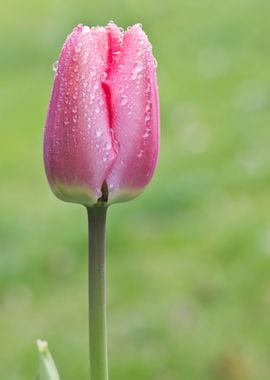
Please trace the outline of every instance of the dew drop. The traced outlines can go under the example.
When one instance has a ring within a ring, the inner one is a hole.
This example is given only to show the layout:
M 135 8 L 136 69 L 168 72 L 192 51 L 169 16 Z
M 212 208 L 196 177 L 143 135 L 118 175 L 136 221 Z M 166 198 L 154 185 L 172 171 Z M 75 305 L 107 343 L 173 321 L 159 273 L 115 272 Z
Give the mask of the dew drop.
M 151 133 L 151 129 L 149 128 L 148 127 L 142 137 L 145 139 L 148 137 L 149 137 L 150 133 Z
M 102 106 L 104 105 L 104 100 L 102 99 L 99 100 L 99 105 Z
M 78 93 L 76 91 L 72 94 L 74 95 L 72 96 L 75 101 L 78 97 Z
M 148 113 L 151 111 L 151 101 L 148 101 L 145 109 L 145 112 Z
M 107 142 L 105 146 L 105 150 L 107 150 L 107 151 L 111 149 L 112 146 L 110 142 Z
M 64 125 L 68 125 L 69 123 L 69 122 L 68 118 L 64 118 Z
M 81 51 L 82 43 L 83 42 L 77 42 L 79 43 L 75 46 L 75 50 L 77 54 L 78 53 Z
M 78 61 L 78 54 L 75 54 L 72 59 L 75 63 L 76 62 Z
M 102 72 L 100 77 L 101 81 L 105 81 L 107 77 L 107 73 L 106 72 Z
M 135 62 L 133 72 L 132 70 L 131 79 L 134 80 L 135 80 L 140 72 L 142 71 L 143 67 L 142 63 L 140 62 Z
M 119 66 L 118 64 L 118 69 L 119 73 L 123 72 L 123 66 L 121 63 Z
M 120 104 L 123 106 L 127 104 L 128 102 L 128 97 L 126 95 L 122 95 L 120 99 Z
M 158 64 L 156 59 L 155 57 L 153 63 L 154 61 L 154 67 L 157 68 Z
M 145 121 L 146 123 L 150 121 L 151 120 L 151 116 L 147 114 L 145 117 Z
M 52 64 L 52 68 L 54 72 L 56 72 L 58 68 L 58 60 L 56 61 Z
M 138 158 L 141 158 L 143 155 L 143 150 L 141 149 L 137 155 Z
M 95 131 L 96 137 L 101 137 L 102 135 L 102 130 L 98 129 Z
M 83 26 L 82 31 L 83 34 L 89 33 L 90 32 L 90 28 L 87 26 Z
M 96 70 L 95 66 L 90 66 L 89 71 L 90 69 L 90 74 L 94 76 L 96 74 Z
M 72 108 L 72 112 L 75 114 L 76 114 L 78 109 L 77 106 L 73 106 Z

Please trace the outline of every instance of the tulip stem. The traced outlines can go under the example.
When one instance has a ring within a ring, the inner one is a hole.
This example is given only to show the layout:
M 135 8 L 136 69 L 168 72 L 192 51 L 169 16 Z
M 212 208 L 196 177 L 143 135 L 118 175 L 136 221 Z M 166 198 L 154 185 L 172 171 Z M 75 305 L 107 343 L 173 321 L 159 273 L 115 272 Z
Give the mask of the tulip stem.
M 87 208 L 88 214 L 89 251 L 89 342 L 90 368 L 91 380 L 108 380 L 107 340 L 106 311 L 105 263 L 105 231 L 107 207 L 101 202 L 93 207 Z

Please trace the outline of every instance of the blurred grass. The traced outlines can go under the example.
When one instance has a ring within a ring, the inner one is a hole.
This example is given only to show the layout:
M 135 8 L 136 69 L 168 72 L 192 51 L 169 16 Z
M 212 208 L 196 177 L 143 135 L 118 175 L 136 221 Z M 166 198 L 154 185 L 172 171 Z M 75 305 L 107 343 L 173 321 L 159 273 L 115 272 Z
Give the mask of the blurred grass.
M 125 27 L 136 22 L 142 23 L 152 42 L 158 62 L 162 123 L 162 141 L 159 165 L 154 179 L 144 194 L 133 202 L 113 207 L 109 212 L 107 246 L 109 349 L 111 379 L 148 380 L 267 380 L 270 376 L 269 352 L 270 336 L 270 208 L 269 201 L 270 169 L 270 97 L 269 0 L 210 1 L 141 1 L 51 1 L 41 2 L 12 0 L 1 6 L 0 107 L 1 132 L 0 149 L 0 251 L 0 378 L 6 380 L 32 379 L 36 366 L 35 339 L 40 338 L 48 339 L 63 380 L 88 379 L 86 265 L 86 214 L 81 207 L 60 202 L 50 192 L 44 174 L 42 159 L 42 133 L 53 76 L 51 65 L 55 60 L 66 36 L 77 23 L 105 25 L 110 19 Z

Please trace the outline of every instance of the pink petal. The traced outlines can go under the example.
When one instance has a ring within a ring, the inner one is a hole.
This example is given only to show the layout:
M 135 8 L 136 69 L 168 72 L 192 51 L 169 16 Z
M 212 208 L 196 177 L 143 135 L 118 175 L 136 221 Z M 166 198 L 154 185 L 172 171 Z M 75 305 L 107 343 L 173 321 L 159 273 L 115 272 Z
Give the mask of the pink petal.
M 108 36 L 106 28 L 92 28 L 77 26 L 65 42 L 60 57 L 57 72 L 55 77 L 51 100 L 45 128 L 44 156 L 47 175 L 53 191 L 62 199 L 75 202 L 85 198 L 84 203 L 88 205 L 95 203 L 101 195 L 101 187 L 108 174 L 115 159 L 117 146 L 112 143 L 109 115 L 106 96 L 102 83 L 106 79 L 108 67 L 107 63 L 108 53 Z
M 114 25 L 109 24 L 109 31 L 112 55 L 116 57 L 111 63 L 111 72 L 109 77 L 111 92 L 112 128 L 119 144 L 119 151 L 115 162 L 106 180 L 109 188 L 109 201 L 126 200 L 139 194 L 152 177 L 156 164 L 159 146 L 159 116 L 158 91 L 156 77 L 156 66 L 152 51 L 152 47 L 140 26 L 136 25 L 129 29 L 123 36 L 120 30 Z

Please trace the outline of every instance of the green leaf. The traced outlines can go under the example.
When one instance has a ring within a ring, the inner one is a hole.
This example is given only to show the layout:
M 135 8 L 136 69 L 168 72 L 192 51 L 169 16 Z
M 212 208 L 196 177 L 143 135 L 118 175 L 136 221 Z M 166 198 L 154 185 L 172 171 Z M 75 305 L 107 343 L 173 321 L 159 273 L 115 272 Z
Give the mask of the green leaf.
M 60 376 L 59 375 L 53 359 L 48 348 L 48 344 L 46 341 L 38 340 L 37 343 L 38 350 L 40 354 L 40 367 L 37 375 L 35 379 L 36 380 L 60 380 Z

